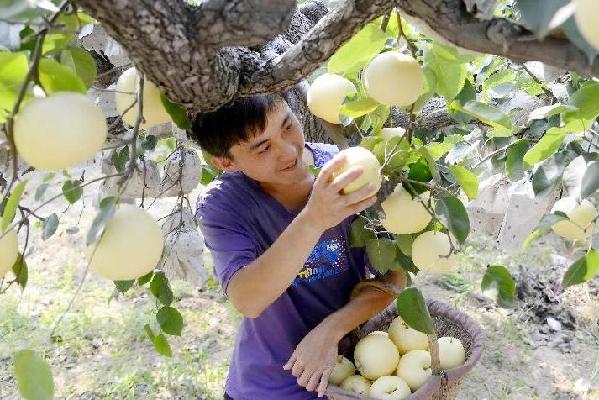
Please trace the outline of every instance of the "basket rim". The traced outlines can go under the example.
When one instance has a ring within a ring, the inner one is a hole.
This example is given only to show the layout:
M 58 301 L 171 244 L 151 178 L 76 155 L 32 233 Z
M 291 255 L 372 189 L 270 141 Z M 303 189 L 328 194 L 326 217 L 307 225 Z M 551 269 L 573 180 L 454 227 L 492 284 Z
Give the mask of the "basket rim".
M 428 399 L 438 392 L 443 384 L 450 385 L 458 383 L 480 360 L 485 341 L 484 335 L 479 325 L 466 314 L 438 300 L 425 300 L 430 314 L 434 315 L 438 315 L 460 326 L 471 336 L 472 340 L 470 348 L 470 355 L 464 365 L 446 370 L 442 371 L 440 375 L 434 375 L 429 378 L 426 383 L 411 395 L 407 400 Z M 371 397 L 348 392 L 335 385 L 329 385 L 326 391 L 326 395 L 341 395 L 359 400 L 376 400 Z M 394 302 L 379 314 L 390 313 L 394 315 L 398 315 L 396 306 L 396 302 Z

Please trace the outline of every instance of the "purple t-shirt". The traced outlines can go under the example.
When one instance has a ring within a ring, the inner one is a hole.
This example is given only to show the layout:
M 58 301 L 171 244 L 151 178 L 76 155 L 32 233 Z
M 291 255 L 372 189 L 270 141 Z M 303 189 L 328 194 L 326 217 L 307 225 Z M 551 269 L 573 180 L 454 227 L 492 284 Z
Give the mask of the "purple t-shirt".
M 256 319 L 243 318 L 237 338 L 225 390 L 235 400 L 297 400 L 316 399 L 318 395 L 298 385 L 295 377 L 282 368 L 300 341 L 327 316 L 347 304 L 352 289 L 366 275 L 367 265 L 363 249 L 349 247 L 349 229 L 355 215 L 336 226 L 325 231 L 293 282 L 280 297 Z M 225 173 L 209 185 L 198 199 L 197 218 L 204 236 L 206 245 L 213 255 L 215 273 L 225 291 L 234 274 L 257 258 L 267 250 L 298 214 L 289 210 L 262 189 L 257 182 L 241 173 Z M 338 152 L 337 147 L 325 144 L 305 143 L 314 155 L 315 166 L 320 168 Z

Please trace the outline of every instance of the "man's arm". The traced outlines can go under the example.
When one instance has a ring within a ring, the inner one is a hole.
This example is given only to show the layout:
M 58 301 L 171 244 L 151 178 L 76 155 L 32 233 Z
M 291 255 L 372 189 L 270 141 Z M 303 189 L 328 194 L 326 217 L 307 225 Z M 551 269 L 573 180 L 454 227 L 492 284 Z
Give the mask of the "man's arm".
M 310 391 L 318 391 L 320 397 L 324 392 L 328 383 L 328 378 L 335 363 L 338 343 L 345 335 L 383 310 L 395 299 L 395 295 L 375 287 L 365 287 L 343 307 L 327 317 L 302 340 L 284 367 L 287 370 L 291 370 L 292 374 L 298 378 L 298 384 L 305 387 Z M 382 280 L 401 290 L 405 289 L 408 282 L 404 271 L 386 273 Z
M 371 206 L 375 200 L 375 196 L 362 200 L 373 190 L 373 186 L 369 185 L 355 192 L 345 195 L 341 195 L 341 189 L 361 175 L 362 168 L 353 168 L 341 174 L 333 179 L 333 175 L 345 162 L 345 156 L 337 156 L 324 166 L 314 184 L 311 195 L 306 206 L 265 253 L 248 265 L 237 272 L 231 279 L 227 288 L 227 294 L 235 306 L 241 313 L 250 318 L 256 318 L 284 292 L 291 284 L 301 269 L 323 232 L 330 227 L 337 225 L 346 218 Z
M 340 341 L 342 337 L 385 309 L 390 303 L 396 299 L 396 295 L 375 287 L 367 287 L 362 290 L 343 307 L 330 315 L 321 323 L 330 326 L 330 329 Z M 405 272 L 401 271 L 389 272 L 383 276 L 383 281 L 392 285 L 400 291 L 406 287 L 407 283 Z

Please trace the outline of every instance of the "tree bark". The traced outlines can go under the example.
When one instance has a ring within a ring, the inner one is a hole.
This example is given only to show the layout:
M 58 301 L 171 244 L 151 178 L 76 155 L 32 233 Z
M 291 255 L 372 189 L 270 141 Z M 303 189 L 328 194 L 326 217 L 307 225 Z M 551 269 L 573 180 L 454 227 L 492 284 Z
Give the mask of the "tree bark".
M 599 60 L 590 66 L 587 57 L 566 39 L 554 36 L 539 40 L 523 27 L 505 19 L 480 20 L 466 9 L 461 0 L 350 0 L 329 11 L 321 1 L 311 1 L 297 8 L 294 0 L 205 0 L 195 7 L 183 1 L 156 0 L 75 0 L 101 22 L 103 26 L 129 53 L 136 66 L 172 100 L 184 105 L 192 112 L 213 110 L 237 97 L 265 93 L 281 92 L 292 88 L 329 58 L 339 47 L 368 22 L 387 13 L 397 4 L 405 13 L 423 20 L 435 31 L 457 45 L 478 52 L 502 55 L 519 62 L 533 60 L 585 74 L 599 74 Z

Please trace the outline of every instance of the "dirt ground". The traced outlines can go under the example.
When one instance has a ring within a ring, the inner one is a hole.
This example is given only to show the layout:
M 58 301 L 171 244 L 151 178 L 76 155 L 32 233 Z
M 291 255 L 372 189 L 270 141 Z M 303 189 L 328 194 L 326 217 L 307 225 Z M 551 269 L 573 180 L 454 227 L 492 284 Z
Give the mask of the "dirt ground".
M 0 298 L 0 399 L 19 399 L 11 366 L 13 352 L 25 348 L 33 349 L 47 356 L 53 370 L 57 399 L 221 399 L 228 362 L 240 316 L 222 295 L 215 280 L 211 278 L 205 287 L 199 288 L 184 282 L 174 282 L 174 292 L 186 324 L 181 337 L 168 337 L 174 353 L 171 359 L 157 354 L 142 329 L 145 323 L 155 324 L 152 312 L 157 304 L 144 289 L 135 289 L 125 295 L 115 296 L 114 285 L 90 273 L 79 287 L 85 272 L 84 237 L 95 214 L 93 208 L 98 188 L 91 186 L 84 191 L 85 204 L 69 206 L 63 201 L 54 203 L 38 212 L 42 217 L 56 211 L 60 219 L 59 231 L 46 241 L 41 241 L 39 225 L 32 233 L 27 260 L 30 270 L 28 288 L 22 293 L 14 287 Z M 550 238 L 539 242 L 526 254 L 504 255 L 488 238 L 474 238 L 465 248 L 459 270 L 443 277 L 419 276 L 414 281 L 427 297 L 443 301 L 457 307 L 479 323 L 486 336 L 485 350 L 479 364 L 464 380 L 458 399 L 599 399 L 599 280 L 563 291 L 557 284 L 567 265 L 567 260 L 552 254 L 566 254 L 557 241 Z M 505 264 L 518 280 L 520 301 L 514 309 L 502 309 L 480 293 L 480 279 L 487 264 Z M 174 199 L 161 199 L 149 209 L 157 218 L 166 214 L 174 204 Z M 42 178 L 29 173 L 28 195 L 31 200 Z M 56 176 L 45 198 L 59 192 L 64 177 Z M 100 173 L 97 163 L 89 166 L 85 177 L 89 179 Z M 69 302 L 76 293 L 74 304 L 65 315 Z M 206 269 L 210 270 L 210 256 L 205 254 Z M 51 330 L 62 315 L 61 321 L 51 336 Z M 197 192 L 190 197 L 193 205 Z

